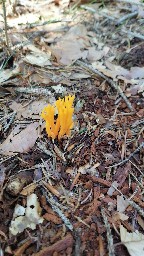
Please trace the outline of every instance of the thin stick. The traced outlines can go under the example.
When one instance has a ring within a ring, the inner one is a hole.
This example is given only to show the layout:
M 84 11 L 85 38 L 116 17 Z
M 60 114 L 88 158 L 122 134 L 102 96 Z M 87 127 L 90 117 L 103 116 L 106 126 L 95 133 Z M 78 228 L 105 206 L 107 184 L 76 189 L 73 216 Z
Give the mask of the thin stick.
M 131 161 L 129 160 L 130 163 L 139 171 L 142 176 L 143 177 L 144 177 L 144 173 Z
M 120 30 L 125 33 L 129 34 L 134 37 L 138 38 L 142 40 L 144 40 L 144 35 L 141 35 L 141 34 L 129 31 L 127 31 L 124 29 Z
M 47 95 L 51 96 L 52 94 L 50 90 L 50 89 L 39 87 L 33 87 L 29 88 L 21 87 L 17 87 L 15 90 L 16 92 L 21 93 L 31 94 L 40 95 Z
M 101 212 L 103 219 L 107 232 L 108 247 L 109 252 L 109 256 L 115 256 L 114 250 L 113 239 L 111 232 L 110 225 L 108 221 L 107 216 L 106 217 L 105 212 L 103 208 L 102 207 Z
M 16 111 L 13 112 L 7 116 L 7 121 L 9 117 L 9 122 L 8 123 L 6 122 L 4 126 L 4 132 L 6 132 L 9 128 L 11 124 L 12 124 L 14 120 L 16 115 Z
M 140 120 L 138 120 L 134 123 L 132 124 L 132 128 L 134 128 L 138 126 L 139 125 L 144 123 L 144 119 Z
M 76 231 L 75 229 L 75 244 L 74 253 L 75 251 L 74 255 L 79 256 L 81 255 L 81 230 L 79 227 Z
M 125 15 L 119 19 L 118 20 L 116 23 L 116 25 L 119 25 L 128 19 L 130 19 L 137 16 L 138 15 L 138 11 L 135 11 L 135 12 L 128 14 Z
M 122 161 L 118 163 L 111 166 L 105 168 L 109 168 L 116 167 L 125 163 L 130 160 L 130 158 L 134 156 L 134 154 L 138 152 L 139 150 L 140 152 L 140 149 L 144 147 L 144 142 L 141 144 L 140 145 L 134 152 L 129 155 L 129 157 Z
M 144 212 L 142 208 L 133 201 L 130 199 L 126 199 L 128 198 L 124 195 L 122 193 L 118 188 L 113 185 L 113 186 L 115 189 L 116 190 L 121 194 L 124 198 L 133 208 L 137 210 L 142 217 L 144 217 Z
M 132 201 L 128 199 L 127 199 L 129 204 L 138 211 L 141 216 L 144 217 L 144 212 L 142 208 L 133 201 Z
M 3 12 L 4 19 L 5 33 L 6 47 L 7 45 L 8 54 L 11 55 L 11 51 L 9 43 L 8 35 L 7 30 L 7 20 L 6 13 L 5 0 L 2 0 Z
M 56 212 L 63 221 L 66 226 L 69 230 L 73 231 L 73 226 L 69 220 L 64 214 L 61 210 L 57 205 L 55 200 L 53 198 L 49 192 L 48 194 L 47 188 L 46 190 L 45 186 L 43 186 L 44 195 L 45 195 L 48 202 L 51 206 L 54 212 Z
M 98 75 L 107 81 L 110 86 L 116 90 L 120 95 L 126 103 L 129 109 L 133 112 L 134 110 L 131 104 L 125 95 L 122 90 L 118 85 L 114 83 L 112 79 L 109 78 L 102 73 L 96 69 L 93 68 L 87 64 L 81 61 L 77 60 L 76 63 L 81 66 L 90 71 L 93 72 L 93 73 Z

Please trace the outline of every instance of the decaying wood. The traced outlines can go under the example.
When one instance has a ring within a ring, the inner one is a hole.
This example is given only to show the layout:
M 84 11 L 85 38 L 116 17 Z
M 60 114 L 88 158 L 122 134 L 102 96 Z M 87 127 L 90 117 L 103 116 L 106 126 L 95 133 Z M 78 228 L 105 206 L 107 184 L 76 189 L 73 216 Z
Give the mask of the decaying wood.
M 17 249 L 14 251 L 14 255 L 17 256 L 18 256 L 22 255 L 29 246 L 33 243 L 34 243 L 34 240 L 28 239 L 30 240 L 28 240 Z
M 32 255 L 34 256 L 49 256 L 53 255 L 54 252 L 60 252 L 67 249 L 68 247 L 72 247 L 74 242 L 74 240 L 71 234 L 68 234 L 68 235 L 64 237 L 64 238 L 59 241 L 48 247 L 43 248 L 42 250 L 35 254 Z
M 111 182 L 108 181 L 104 179 L 93 176 L 87 175 L 87 177 L 93 181 L 93 182 L 102 184 L 103 185 L 109 187 L 111 186 Z

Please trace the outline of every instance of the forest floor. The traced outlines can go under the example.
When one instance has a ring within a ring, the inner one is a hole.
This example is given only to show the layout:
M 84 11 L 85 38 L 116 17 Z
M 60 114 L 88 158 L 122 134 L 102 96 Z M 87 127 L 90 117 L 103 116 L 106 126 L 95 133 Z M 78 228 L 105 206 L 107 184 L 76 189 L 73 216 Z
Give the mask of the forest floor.
M 103 256 L 108 255 L 113 256 L 144 255 L 144 156 L 144 28 L 144 3 L 140 1 L 96 1 L 92 3 L 80 2 L 35 0 L 25 0 L 12 5 L 6 3 L 9 48 L 5 47 L 5 38 L 2 6 L 1 6 L 0 27 L 1 32 L 0 45 L 0 58 L 1 62 L 0 81 L 0 134 L 1 138 L 0 153 L 0 255 L 32 255 L 41 256 L 48 255 Z M 74 126 L 69 137 L 65 136 L 60 140 L 48 137 L 45 128 L 45 124 L 40 115 L 43 109 L 48 103 L 54 104 L 57 99 L 62 98 L 67 95 L 75 95 L 73 120 Z

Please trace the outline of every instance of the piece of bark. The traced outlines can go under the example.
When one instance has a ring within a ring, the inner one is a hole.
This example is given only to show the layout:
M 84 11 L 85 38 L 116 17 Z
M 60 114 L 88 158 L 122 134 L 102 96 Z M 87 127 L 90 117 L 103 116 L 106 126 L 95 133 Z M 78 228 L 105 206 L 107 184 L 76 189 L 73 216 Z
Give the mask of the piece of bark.
M 72 247 L 73 245 L 74 240 L 71 234 L 68 234 L 68 235 L 64 237 L 64 238 L 52 245 L 48 247 L 43 248 L 42 250 L 35 254 L 32 255 L 35 256 L 49 256 L 53 255 L 54 252 L 59 252 L 64 250 L 68 248 L 68 247 Z

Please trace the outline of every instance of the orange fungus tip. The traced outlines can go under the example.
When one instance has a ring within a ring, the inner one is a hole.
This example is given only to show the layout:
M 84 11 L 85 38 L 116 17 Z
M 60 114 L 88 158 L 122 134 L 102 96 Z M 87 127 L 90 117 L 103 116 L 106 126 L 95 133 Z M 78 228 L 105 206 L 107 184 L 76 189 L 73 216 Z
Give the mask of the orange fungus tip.
M 50 137 L 54 140 L 57 136 L 59 140 L 60 139 L 65 135 L 70 135 L 70 131 L 73 127 L 74 124 L 72 118 L 74 110 L 73 104 L 75 97 L 76 96 L 67 95 L 69 96 L 64 96 L 66 97 L 62 99 L 60 98 L 55 102 L 55 106 L 48 104 L 42 111 L 41 116 L 46 122 L 46 131 L 48 135 L 48 137 Z M 55 118 L 55 114 L 57 111 L 58 115 L 57 119 Z

